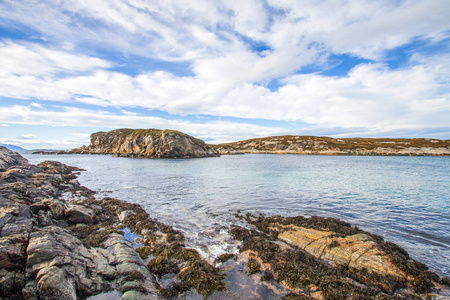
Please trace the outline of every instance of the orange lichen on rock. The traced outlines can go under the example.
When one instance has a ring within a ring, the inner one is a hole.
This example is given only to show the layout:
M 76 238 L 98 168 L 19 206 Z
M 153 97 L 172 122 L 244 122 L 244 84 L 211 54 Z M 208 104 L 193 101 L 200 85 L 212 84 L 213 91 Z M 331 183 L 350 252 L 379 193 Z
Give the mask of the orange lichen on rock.
M 406 277 L 405 273 L 393 265 L 388 255 L 377 247 L 377 245 L 370 236 L 361 233 L 344 237 L 336 237 L 334 232 L 311 229 L 290 225 L 287 230 L 279 234 L 278 238 L 292 245 L 296 246 L 321 259 L 330 262 L 335 265 L 344 265 L 358 269 L 364 269 L 381 274 L 388 274 L 403 278 Z

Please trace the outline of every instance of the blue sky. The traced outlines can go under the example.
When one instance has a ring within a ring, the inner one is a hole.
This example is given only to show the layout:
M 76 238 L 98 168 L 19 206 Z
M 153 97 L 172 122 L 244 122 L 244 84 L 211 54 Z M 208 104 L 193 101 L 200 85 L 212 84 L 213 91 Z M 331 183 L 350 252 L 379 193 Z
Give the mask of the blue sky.
M 163 1 L 141 0 L 1 0 L 0 5 L 0 143 L 16 144 L 28 149 L 41 148 L 67 149 L 88 144 L 90 133 L 121 128 L 145 128 L 176 129 L 213 143 L 284 134 L 323 135 L 338 137 L 422 137 L 450 139 L 450 1 L 435 0 L 393 1 L 353 0 L 311 1 L 273 0 L 171 0 Z

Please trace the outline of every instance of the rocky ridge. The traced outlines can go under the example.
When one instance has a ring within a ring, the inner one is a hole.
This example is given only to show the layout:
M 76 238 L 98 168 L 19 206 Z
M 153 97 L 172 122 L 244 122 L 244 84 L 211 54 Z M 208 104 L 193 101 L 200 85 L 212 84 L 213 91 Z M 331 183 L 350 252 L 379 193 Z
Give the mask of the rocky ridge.
M 219 153 L 206 144 L 201 140 L 175 130 L 141 129 L 119 129 L 107 132 L 99 132 L 91 134 L 91 142 L 89 146 L 84 146 L 74 149 L 66 153 L 73 154 L 111 154 L 117 156 L 132 157 L 155 158 L 189 158 L 212 157 L 219 156 Z
M 342 138 L 336 139 L 328 137 L 302 136 L 292 136 L 276 136 L 215 145 L 213 147 L 221 154 L 260 153 L 287 154 L 303 154 L 326 155 L 380 155 L 419 156 L 431 156 L 450 155 L 450 140 L 426 139 L 401 139 L 379 138 Z

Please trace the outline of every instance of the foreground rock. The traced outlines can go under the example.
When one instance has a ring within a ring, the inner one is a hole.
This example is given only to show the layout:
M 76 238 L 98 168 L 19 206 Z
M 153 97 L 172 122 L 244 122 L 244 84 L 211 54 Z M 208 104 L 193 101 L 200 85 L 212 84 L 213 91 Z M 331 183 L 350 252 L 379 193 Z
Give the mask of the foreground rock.
M 151 274 L 129 241 L 119 234 L 111 232 L 98 247 L 90 247 L 77 238 L 70 229 L 69 224 L 75 224 L 80 227 L 85 227 L 101 219 L 101 208 L 78 205 L 73 205 L 60 198 L 62 191 L 74 195 L 83 191 L 71 172 L 78 170 L 56 162 L 44 162 L 36 166 L 29 165 L 25 159 L 5 148 L 0 148 L 0 163 L 3 169 L 0 180 L 0 299 L 81 299 L 110 290 L 117 290 L 123 293 L 122 299 L 129 299 L 126 295 L 139 293 L 139 299 L 158 299 L 159 295 L 153 282 Z
M 240 256 L 247 262 L 248 270 L 263 280 L 279 282 L 292 292 L 288 299 L 418 299 L 439 297 L 439 292 L 443 295 L 441 300 L 449 296 L 449 278 L 440 279 L 438 275 L 428 270 L 426 266 L 410 258 L 406 251 L 394 244 L 385 241 L 380 237 L 363 231 L 337 219 L 316 217 L 306 218 L 300 216 L 288 218 L 279 216 L 269 217 L 248 215 L 242 219 L 255 226 L 253 230 L 235 226 L 231 230 L 232 235 L 242 243 Z
M 190 158 L 213 157 L 219 156 L 218 152 L 207 145 L 203 141 L 178 131 L 170 130 L 146 129 L 119 129 L 108 132 L 99 132 L 91 134 L 91 145 L 85 146 L 69 151 L 69 153 L 90 154 L 110 154 L 118 156 L 153 158 Z
M 328 137 L 302 136 L 275 136 L 273 137 L 259 138 L 236 142 L 216 145 L 214 147 L 221 154 L 250 153 L 296 154 L 333 155 L 370 155 L 431 156 L 450 155 L 450 140 L 426 139 L 421 138 L 413 139 L 368 138 L 342 138 L 336 139 Z
M 205 297 L 224 288 L 222 272 L 202 259 L 196 250 L 185 248 L 183 235 L 172 228 L 154 220 L 139 206 L 110 198 L 95 200 L 93 192 L 83 187 L 75 180 L 77 168 L 69 167 L 58 162 L 46 161 L 36 166 L 28 164 L 27 160 L 16 153 L 0 146 L 0 164 L 2 168 L 0 175 L 0 299 L 33 299 L 40 300 L 81 299 L 111 291 L 119 295 L 123 299 L 159 299 L 188 293 Z M 123 236 L 126 231 L 138 234 L 141 246 L 135 250 L 136 245 Z M 158 277 L 172 274 L 173 280 L 162 288 L 158 281 Z

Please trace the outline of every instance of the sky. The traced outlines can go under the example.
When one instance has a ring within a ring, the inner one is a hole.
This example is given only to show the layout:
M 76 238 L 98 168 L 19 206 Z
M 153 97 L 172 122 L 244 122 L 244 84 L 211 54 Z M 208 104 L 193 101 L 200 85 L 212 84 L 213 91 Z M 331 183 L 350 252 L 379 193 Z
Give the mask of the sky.
M 450 1 L 442 0 L 214 0 L 0 0 L 0 143 L 13 144 L 29 149 L 69 149 L 89 144 L 90 133 L 121 128 L 151 128 L 179 130 L 213 144 L 276 135 L 316 135 L 336 137 L 418 137 L 450 139 Z

